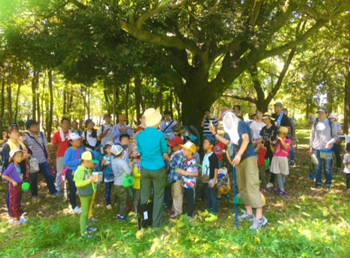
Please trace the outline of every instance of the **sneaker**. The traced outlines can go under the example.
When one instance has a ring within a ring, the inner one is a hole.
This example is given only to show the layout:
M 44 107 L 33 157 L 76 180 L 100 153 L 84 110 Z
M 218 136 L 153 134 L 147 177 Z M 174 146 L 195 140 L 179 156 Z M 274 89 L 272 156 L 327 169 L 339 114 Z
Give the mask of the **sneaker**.
M 179 214 L 175 212 L 176 213 L 174 213 L 169 217 L 172 219 L 177 219 L 177 217 L 181 214 Z
M 126 221 L 127 219 L 127 217 L 125 216 L 121 216 L 121 214 L 119 218 L 116 219 L 119 221 Z
M 211 214 L 207 209 L 203 212 L 199 212 L 199 215 L 202 217 L 210 217 Z
M 63 194 L 59 192 L 57 192 L 53 194 L 50 196 L 53 198 L 59 198 L 63 197 Z
M 87 226 L 86 229 L 88 232 L 96 232 L 97 230 L 97 228 L 95 227 Z
M 119 220 L 121 216 L 120 214 L 117 214 L 117 218 L 116 216 L 117 220 Z
M 80 214 L 82 213 L 81 207 L 80 209 L 77 205 L 73 210 L 73 213 Z
M 267 189 L 268 189 L 273 187 L 273 183 L 270 182 L 266 185 Z
M 97 223 L 97 219 L 93 217 L 89 219 L 88 222 L 93 223 Z
M 259 220 L 255 218 L 254 219 L 253 225 L 249 228 L 253 230 L 258 230 L 262 227 L 266 225 L 268 222 L 268 220 L 264 217 L 260 220 Z
M 109 210 L 113 209 L 112 208 L 112 205 L 110 203 L 109 206 L 108 204 L 106 208 Z
M 275 189 L 273 189 L 273 193 L 277 194 L 281 194 L 279 193 L 281 192 L 279 188 Z
M 280 191 L 279 195 L 281 196 L 279 197 L 284 197 L 288 194 L 287 193 L 286 191 Z
M 19 221 L 16 219 L 10 218 L 9 221 L 10 224 L 15 225 L 20 225 L 20 221 Z
M 246 220 L 253 221 L 254 217 L 254 215 L 250 215 L 245 211 L 244 210 L 242 215 L 238 217 L 238 220 L 241 221 L 241 222 Z
M 20 217 L 19 224 L 24 224 L 28 222 L 29 220 L 25 218 L 24 217 L 23 215 Z
M 208 222 L 213 222 L 217 220 L 218 220 L 218 216 L 213 214 L 210 214 L 210 216 L 204 220 Z

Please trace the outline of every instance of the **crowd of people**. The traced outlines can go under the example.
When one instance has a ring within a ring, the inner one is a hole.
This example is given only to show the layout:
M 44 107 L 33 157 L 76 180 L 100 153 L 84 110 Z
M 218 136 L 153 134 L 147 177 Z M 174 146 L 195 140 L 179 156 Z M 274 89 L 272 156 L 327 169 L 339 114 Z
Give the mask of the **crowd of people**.
M 104 117 L 104 124 L 97 130 L 92 119 L 85 120 L 85 130 L 79 130 L 76 122 L 71 123 L 67 118 L 62 118 L 60 128 L 53 136 L 52 143 L 56 150 L 56 163 L 54 177 L 51 163 L 52 158 L 47 139 L 36 121 L 32 120 L 27 121 L 25 134 L 21 136 L 17 124 L 12 124 L 7 130 L 7 139 L 2 149 L 2 159 L 4 170 L 1 177 L 9 183 L 6 202 L 11 223 L 22 224 L 27 222 L 26 213 L 22 211 L 21 202 L 22 187 L 26 182 L 30 182 L 30 192 L 34 203 L 38 198 L 38 172 L 44 175 L 49 194 L 53 198 L 60 198 L 69 192 L 69 200 L 73 213 L 80 214 L 80 230 L 82 235 L 90 238 L 97 229 L 89 224 L 97 221 L 93 213 L 97 189 L 104 185 L 106 209 L 111 210 L 115 204 L 117 221 L 126 221 L 130 210 L 137 212 L 139 204 L 153 203 L 152 217 L 153 227 L 159 227 L 163 222 L 163 209 L 171 211 L 170 219 L 175 220 L 185 213 L 191 222 L 195 217 L 196 203 L 199 197 L 206 201 L 207 208 L 197 213 L 209 223 L 218 220 L 218 202 L 223 197 L 227 197 L 232 188 L 228 171 L 232 169 L 233 187 L 238 190 L 246 210 L 238 217 L 239 221 L 247 220 L 252 221 L 251 229 L 257 230 L 269 223 L 263 212 L 263 195 L 270 189 L 282 198 L 287 195 L 286 180 L 290 172 L 290 166 L 296 166 L 294 148 L 295 138 L 295 123 L 288 115 L 288 110 L 279 102 L 274 105 L 275 114 L 258 109 L 249 122 L 243 120 L 240 106 L 236 106 L 231 110 L 224 110 L 217 119 L 212 116 L 210 110 L 205 110 L 202 122 L 202 135 L 193 125 L 184 125 L 173 120 L 171 112 L 167 111 L 162 115 L 153 108 L 147 109 L 140 120 L 140 125 L 134 129 L 129 126 L 125 115 L 120 115 L 116 125 L 111 124 L 112 118 L 108 113 Z M 340 155 L 340 141 L 338 135 L 342 130 L 335 114 L 329 114 L 327 109 L 321 107 L 318 111 L 318 118 L 313 122 L 310 139 L 310 154 L 315 165 L 315 177 L 316 189 L 323 186 L 322 176 L 323 168 L 326 180 L 325 187 L 331 190 L 332 180 L 333 152 L 336 157 L 336 171 L 343 167 Z M 347 189 L 350 194 L 350 144 L 346 144 L 347 153 L 344 157 Z M 219 133 L 219 121 L 222 121 L 224 134 Z M 76 198 L 80 198 L 80 207 Z M 184 208 L 184 197 L 187 204 Z

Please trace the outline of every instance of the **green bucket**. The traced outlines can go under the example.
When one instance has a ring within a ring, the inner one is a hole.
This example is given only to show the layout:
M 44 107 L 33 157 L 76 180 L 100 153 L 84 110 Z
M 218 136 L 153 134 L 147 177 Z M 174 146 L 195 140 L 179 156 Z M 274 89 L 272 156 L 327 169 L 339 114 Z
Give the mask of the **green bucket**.
M 123 186 L 126 188 L 132 187 L 135 183 L 135 181 L 134 177 L 130 176 L 125 176 L 123 179 Z
M 21 187 L 23 189 L 21 190 L 25 192 L 28 191 L 30 188 L 30 183 L 26 182 L 24 182 Z

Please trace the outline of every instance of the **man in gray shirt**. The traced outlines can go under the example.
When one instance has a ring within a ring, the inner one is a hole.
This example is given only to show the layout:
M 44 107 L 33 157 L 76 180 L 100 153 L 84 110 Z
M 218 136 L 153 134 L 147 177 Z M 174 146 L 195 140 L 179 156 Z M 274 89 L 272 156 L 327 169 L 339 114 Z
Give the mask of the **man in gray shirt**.
M 320 108 L 318 112 L 318 117 L 315 122 L 312 128 L 310 139 L 310 155 L 315 154 L 318 160 L 318 164 L 316 170 L 316 188 L 322 188 L 322 172 L 323 166 L 325 169 L 324 173 L 327 180 L 325 184 L 328 190 L 330 190 L 332 182 L 332 166 L 333 146 L 337 139 L 338 138 L 336 125 L 327 119 L 329 112 L 326 108 Z
M 51 174 L 50 167 L 49 162 L 50 164 L 50 153 L 47 140 L 44 134 L 39 131 L 39 126 L 37 122 L 33 120 L 28 120 L 26 124 L 27 132 L 24 138 L 24 142 L 29 149 L 31 153 L 31 157 L 37 159 L 39 164 L 39 172 L 42 172 L 44 176 L 49 190 L 52 197 L 58 197 L 61 195 L 56 191 L 53 178 Z M 38 173 L 31 173 L 30 175 L 31 187 L 32 199 L 35 200 L 38 198 Z

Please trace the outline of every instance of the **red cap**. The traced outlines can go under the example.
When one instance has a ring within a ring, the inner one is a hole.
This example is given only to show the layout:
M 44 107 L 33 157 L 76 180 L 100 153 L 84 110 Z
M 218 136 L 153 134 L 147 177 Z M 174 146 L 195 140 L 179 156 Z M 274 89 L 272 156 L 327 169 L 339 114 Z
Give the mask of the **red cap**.
M 171 147 L 173 147 L 177 145 L 182 145 L 183 143 L 183 139 L 181 137 L 177 136 L 175 136 L 172 140 L 168 142 L 168 145 Z

